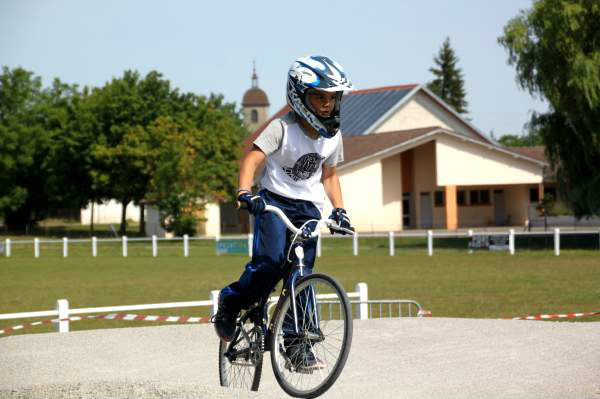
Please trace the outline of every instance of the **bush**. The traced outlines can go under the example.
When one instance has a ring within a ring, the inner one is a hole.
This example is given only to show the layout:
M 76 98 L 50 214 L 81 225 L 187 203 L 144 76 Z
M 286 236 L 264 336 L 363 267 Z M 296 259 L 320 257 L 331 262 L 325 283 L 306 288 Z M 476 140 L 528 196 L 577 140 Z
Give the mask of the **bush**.
M 198 222 L 198 218 L 193 215 L 185 214 L 180 214 L 177 218 L 173 220 L 170 227 L 176 236 L 182 236 L 186 234 L 193 237 L 196 233 L 196 227 Z

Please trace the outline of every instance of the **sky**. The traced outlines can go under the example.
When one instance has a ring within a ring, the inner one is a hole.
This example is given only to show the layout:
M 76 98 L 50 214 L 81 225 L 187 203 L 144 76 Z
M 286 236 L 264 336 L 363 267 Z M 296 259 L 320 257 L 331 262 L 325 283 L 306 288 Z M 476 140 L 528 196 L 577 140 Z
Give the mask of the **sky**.
M 486 135 L 523 134 L 532 111 L 545 112 L 549 106 L 518 87 L 514 67 L 507 64 L 507 51 L 496 42 L 508 21 L 531 6 L 531 0 L 482 1 L 476 0 L 449 1 L 431 0 L 425 2 L 407 1 L 352 0 L 342 1 L 153 1 L 8 0 L 0 2 L 0 65 L 11 68 L 22 67 L 41 77 L 47 87 L 54 78 L 84 86 L 100 86 L 131 68 L 144 75 L 153 70 L 158 71 L 181 91 L 205 95 L 219 93 L 239 106 L 244 93 L 251 86 L 252 64 L 255 59 L 259 86 L 266 92 L 271 103 L 270 114 L 276 113 L 285 103 L 286 71 L 296 58 L 312 54 L 326 55 L 342 64 L 355 87 L 361 89 L 413 83 L 425 84 L 434 78 L 429 68 L 447 36 L 459 59 L 458 66 L 464 74 L 468 116 L 472 124 Z

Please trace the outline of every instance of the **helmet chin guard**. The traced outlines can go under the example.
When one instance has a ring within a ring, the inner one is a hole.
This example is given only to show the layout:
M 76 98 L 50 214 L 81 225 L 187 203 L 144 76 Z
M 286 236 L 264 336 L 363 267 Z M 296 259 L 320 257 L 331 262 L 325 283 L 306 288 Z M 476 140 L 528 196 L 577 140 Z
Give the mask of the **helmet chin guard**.
M 297 115 L 303 119 L 323 137 L 328 138 L 334 137 L 340 129 L 340 108 L 343 92 L 353 90 L 353 85 L 347 78 L 342 66 L 330 58 L 322 56 L 301 57 L 293 63 L 288 72 L 287 89 L 287 102 Z M 312 108 L 307 101 L 307 94 L 312 89 L 337 93 L 335 106 L 330 116 L 321 118 Z

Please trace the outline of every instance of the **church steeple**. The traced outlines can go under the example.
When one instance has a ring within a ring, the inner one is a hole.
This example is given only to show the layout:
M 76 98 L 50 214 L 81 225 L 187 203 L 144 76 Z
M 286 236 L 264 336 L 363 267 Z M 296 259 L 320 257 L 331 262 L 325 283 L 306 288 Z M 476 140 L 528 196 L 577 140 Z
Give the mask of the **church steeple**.
M 256 73 L 256 64 L 254 58 L 253 61 L 253 67 L 252 82 L 252 88 L 258 88 L 258 77 Z
M 242 109 L 244 116 L 244 122 L 246 126 L 251 133 L 264 123 L 268 118 L 268 113 L 269 101 L 265 92 L 258 87 L 258 76 L 256 72 L 256 63 L 254 59 L 251 80 L 251 88 L 244 94 L 242 102 Z

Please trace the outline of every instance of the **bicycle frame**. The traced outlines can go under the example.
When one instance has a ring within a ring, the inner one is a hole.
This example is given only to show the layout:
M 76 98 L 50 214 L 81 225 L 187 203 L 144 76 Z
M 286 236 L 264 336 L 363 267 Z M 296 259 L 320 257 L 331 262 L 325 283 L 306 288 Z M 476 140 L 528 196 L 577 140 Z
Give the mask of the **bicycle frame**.
M 226 356 L 232 361 L 231 357 L 235 357 L 251 353 L 254 348 L 251 347 L 254 342 L 246 332 L 243 328 L 239 328 L 234 338 L 229 344 L 226 352 Z M 237 344 L 240 333 L 243 335 L 243 339 L 250 345 L 248 347 L 241 350 L 232 351 L 232 347 Z M 250 319 L 255 308 L 251 308 L 246 312 L 244 313 L 238 322 L 239 326 L 243 326 L 248 319 Z M 263 343 L 264 343 L 265 336 L 264 334 L 265 332 L 263 328 Z
M 271 212 L 276 214 L 294 235 L 290 247 L 290 253 L 292 248 L 295 256 L 288 260 L 291 264 L 291 273 L 284 284 L 278 301 L 275 308 L 274 314 L 278 314 L 289 289 L 291 297 L 294 323 L 294 330 L 295 334 L 300 334 L 300 327 L 298 321 L 297 307 L 295 291 L 297 281 L 304 276 L 304 250 L 303 246 L 305 241 L 317 238 L 319 234 L 318 230 L 323 225 L 328 228 L 348 234 L 354 234 L 353 230 L 346 229 L 339 226 L 332 220 L 326 219 L 316 220 L 310 220 L 305 223 L 316 222 L 315 227 L 309 238 L 303 238 L 300 236 L 301 230 L 293 224 L 281 209 L 271 205 L 266 205 L 265 212 Z M 273 330 L 273 320 L 267 320 L 268 316 L 268 309 L 269 293 L 258 303 L 243 314 L 238 323 L 241 327 L 259 307 L 262 311 L 259 315 L 261 320 L 260 324 L 263 334 L 264 342 L 270 342 L 270 335 Z M 311 292 L 311 297 L 307 299 L 312 302 L 316 309 L 317 300 L 315 293 Z M 320 325 L 319 318 L 317 312 L 313 312 L 314 321 L 316 326 Z M 238 330 L 244 333 L 244 339 L 250 344 L 252 341 L 242 328 Z M 234 354 L 241 354 L 249 352 L 250 348 L 245 349 Z M 231 345 L 238 340 L 239 335 L 234 338 Z M 265 348 L 263 350 L 270 350 L 271 348 Z

